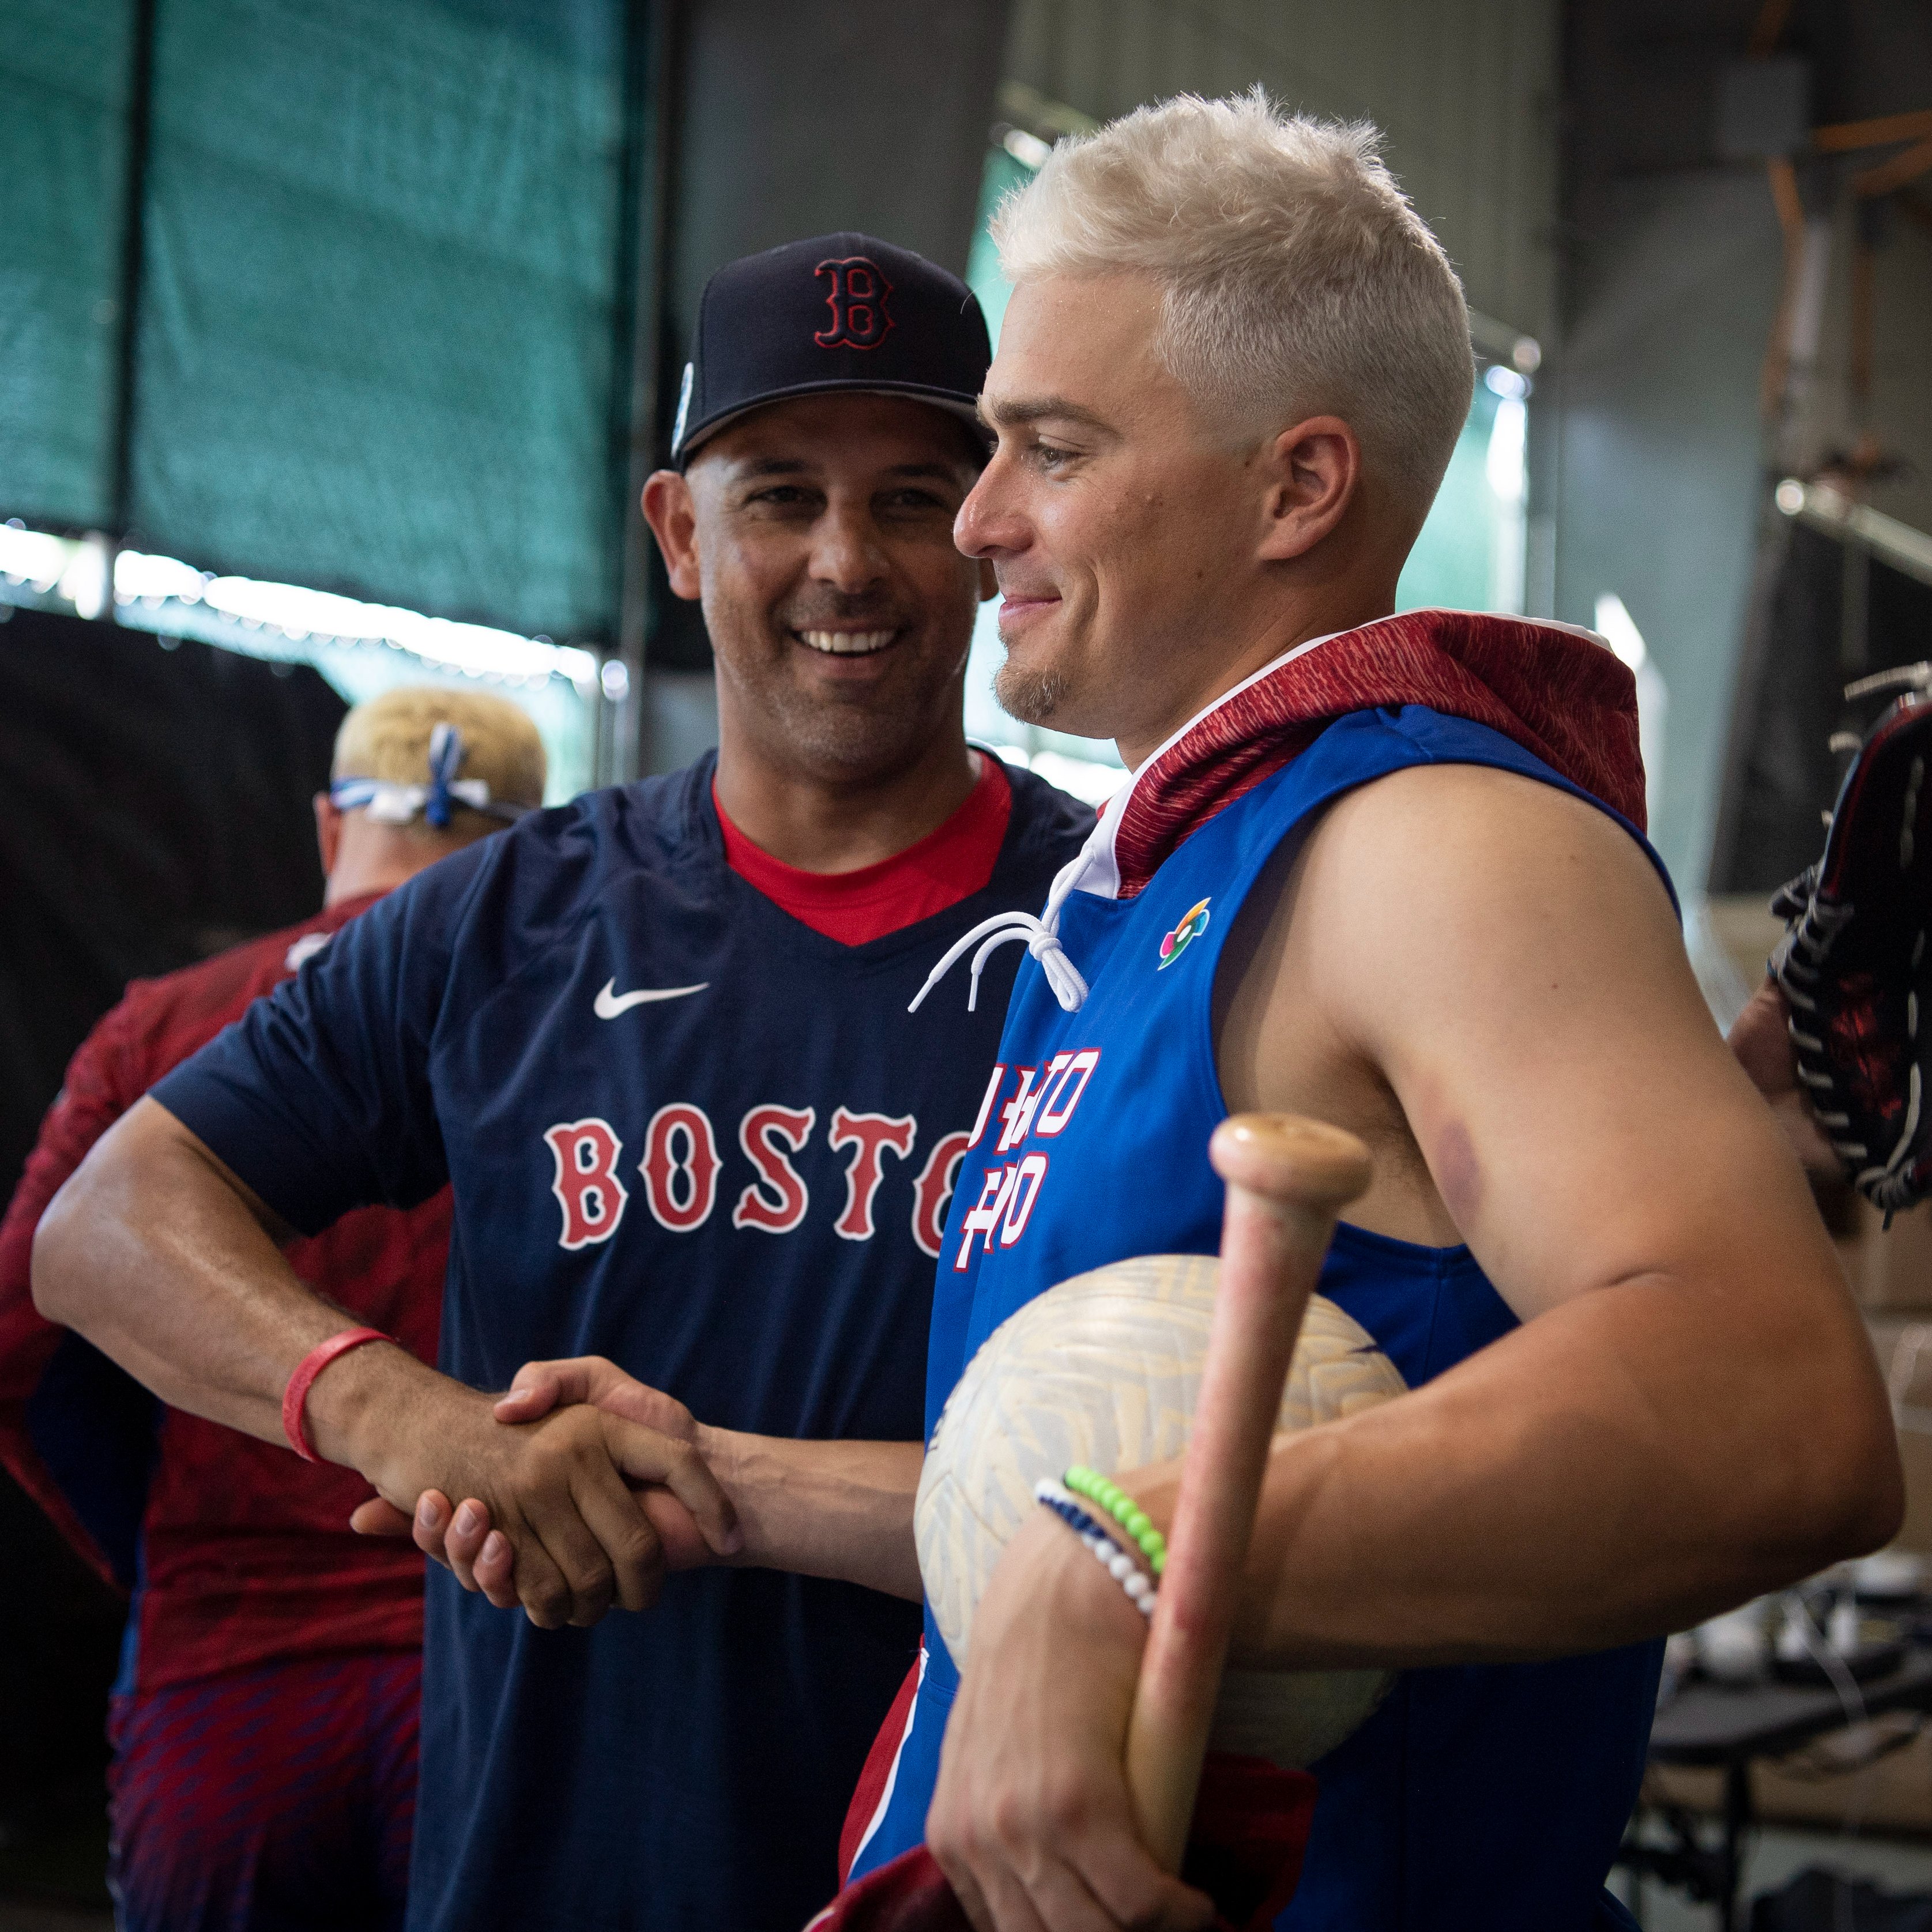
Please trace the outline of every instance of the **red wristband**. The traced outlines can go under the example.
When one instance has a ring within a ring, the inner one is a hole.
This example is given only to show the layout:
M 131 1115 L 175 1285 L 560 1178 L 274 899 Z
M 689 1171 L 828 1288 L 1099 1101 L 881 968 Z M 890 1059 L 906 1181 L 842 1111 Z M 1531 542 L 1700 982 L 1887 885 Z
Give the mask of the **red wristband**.
M 311 1463 L 321 1461 L 308 1438 L 304 1408 L 310 1388 L 322 1370 L 340 1356 L 368 1342 L 393 1340 L 382 1331 L 364 1327 L 346 1330 L 322 1342 L 305 1356 L 291 1376 L 283 1396 L 281 1415 L 285 1435 L 297 1454 Z

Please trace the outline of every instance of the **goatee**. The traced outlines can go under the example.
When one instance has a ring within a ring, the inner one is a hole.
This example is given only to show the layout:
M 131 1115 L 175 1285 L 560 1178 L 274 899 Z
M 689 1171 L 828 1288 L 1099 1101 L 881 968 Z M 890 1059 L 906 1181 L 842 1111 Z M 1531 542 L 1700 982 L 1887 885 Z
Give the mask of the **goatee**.
M 1015 664 L 1010 656 L 996 673 L 992 683 L 995 698 L 1003 709 L 1016 720 L 1033 724 L 1046 724 L 1058 706 L 1066 691 L 1064 680 L 1054 671 L 1030 671 Z

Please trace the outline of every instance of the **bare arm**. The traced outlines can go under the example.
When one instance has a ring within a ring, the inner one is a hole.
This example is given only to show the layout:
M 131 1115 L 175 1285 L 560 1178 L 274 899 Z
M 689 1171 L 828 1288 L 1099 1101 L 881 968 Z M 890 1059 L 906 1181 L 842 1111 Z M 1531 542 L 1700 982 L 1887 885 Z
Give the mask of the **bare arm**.
M 850 1581 L 917 1602 L 922 1594 L 913 1533 L 913 1507 L 924 1454 L 920 1443 L 788 1440 L 700 1427 L 699 1447 L 733 1502 L 746 1543 L 734 1562 Z
M 1464 1238 L 1523 1325 L 1400 1402 L 1281 1445 L 1257 1530 L 1246 1648 L 1284 1661 L 1417 1663 L 1582 1651 L 1676 1627 L 1885 1540 L 1897 1526 L 1902 1494 L 1892 1422 L 1868 1341 L 1788 1144 L 1707 1017 L 1660 886 L 1628 837 L 1592 807 L 1508 775 L 1457 766 L 1403 775 L 1347 799 L 1323 822 L 1290 879 L 1222 1036 L 1224 1077 L 1234 1104 L 1294 1105 L 1366 1132 L 1378 1148 L 1378 1185 L 1353 1220 L 1414 1240 Z
M 281 1441 L 280 1396 L 290 1376 L 310 1350 L 352 1322 L 296 1277 L 277 1246 L 288 1232 L 202 1142 L 157 1102 L 144 1098 L 100 1141 L 43 1216 L 33 1249 L 34 1297 L 43 1314 L 81 1333 L 170 1404 L 271 1441 Z M 728 1507 L 692 1445 L 590 1409 L 560 1414 L 526 1432 L 500 1429 L 488 1401 L 393 1346 L 372 1343 L 332 1363 L 314 1382 L 306 1410 L 311 1440 L 324 1459 L 358 1468 L 390 1503 L 406 1508 L 430 1487 L 483 1497 L 520 1556 L 520 1600 L 538 1622 L 592 1622 L 614 1600 L 637 1609 L 654 1597 L 663 1562 L 658 1540 L 626 1481 L 666 1483 L 698 1517 L 714 1546 L 735 1541 Z
M 1843 1181 L 1845 1169 L 1816 1121 L 1808 1095 L 1797 1078 L 1795 1052 L 1789 1032 L 1790 1010 L 1776 980 L 1767 977 L 1757 988 L 1731 1028 L 1726 1042 L 1755 1088 L 1766 1101 L 1801 1163 L 1808 1172 Z
M 104 1136 L 47 1208 L 34 1239 L 33 1282 L 35 1303 L 45 1317 L 80 1331 L 169 1404 L 270 1441 L 281 1441 L 280 1391 L 305 1354 L 346 1325 L 349 1318 L 299 1280 L 279 1250 L 292 1234 L 201 1142 L 154 1101 L 143 1098 Z M 326 1426 L 320 1379 L 310 1418 L 312 1432 Z

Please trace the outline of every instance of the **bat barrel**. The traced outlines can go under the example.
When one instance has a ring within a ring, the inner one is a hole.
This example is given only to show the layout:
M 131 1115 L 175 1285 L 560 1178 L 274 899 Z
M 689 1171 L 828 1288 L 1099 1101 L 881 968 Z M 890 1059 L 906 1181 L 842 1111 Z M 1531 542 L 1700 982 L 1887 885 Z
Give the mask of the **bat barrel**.
M 1225 1120 L 1210 1142 L 1210 1159 L 1228 1184 L 1219 1282 L 1203 1376 L 1170 1528 L 1166 1562 L 1138 1682 L 1128 1744 L 1127 1772 L 1145 1844 L 1170 1871 L 1180 1868 L 1273 1432 L 1300 1324 L 1340 1210 L 1366 1187 L 1371 1169 L 1368 1151 L 1354 1136 L 1322 1123 L 1294 1116 L 1256 1114 Z

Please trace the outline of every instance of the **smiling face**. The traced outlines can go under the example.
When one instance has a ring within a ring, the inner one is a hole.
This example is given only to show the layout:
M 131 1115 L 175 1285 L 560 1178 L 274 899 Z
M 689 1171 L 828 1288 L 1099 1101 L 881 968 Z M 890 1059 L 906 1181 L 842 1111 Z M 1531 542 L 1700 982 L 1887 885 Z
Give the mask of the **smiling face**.
M 1016 717 L 1082 735 L 1115 739 L 1130 766 L 1218 694 L 1295 642 L 1382 614 L 1405 544 L 1361 542 L 1360 446 L 1345 422 L 1322 416 L 1246 438 L 1210 416 L 1164 367 L 1156 352 L 1161 297 L 1149 279 L 1121 275 L 1022 282 L 1011 299 L 982 400 L 982 414 L 999 436 L 997 452 L 961 510 L 955 535 L 962 551 L 991 562 L 1004 598 L 999 628 L 1009 654 L 995 682 L 1000 703 Z
M 700 597 L 718 664 L 722 733 L 776 770 L 833 782 L 872 781 L 910 767 L 944 734 L 959 740 L 962 680 L 977 601 L 992 588 L 952 544 L 952 521 L 978 472 L 970 431 L 939 409 L 904 398 L 846 393 L 773 404 L 728 427 L 697 454 L 685 477 L 659 472 L 646 489 L 646 508 L 678 595 Z

